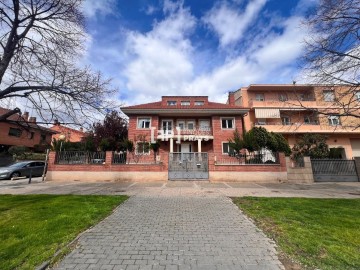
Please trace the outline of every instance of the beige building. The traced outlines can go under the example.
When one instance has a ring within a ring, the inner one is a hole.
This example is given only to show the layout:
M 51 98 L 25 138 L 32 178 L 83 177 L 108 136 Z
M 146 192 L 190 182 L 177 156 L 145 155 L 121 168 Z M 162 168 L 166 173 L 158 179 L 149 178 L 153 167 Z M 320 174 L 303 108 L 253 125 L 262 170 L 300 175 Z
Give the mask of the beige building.
M 250 109 L 244 120 L 246 130 L 250 130 L 253 126 L 261 126 L 270 131 L 283 134 L 288 141 L 291 147 L 295 144 L 296 140 L 301 134 L 308 133 L 317 133 L 327 135 L 329 148 L 341 148 L 341 152 L 342 158 L 351 159 L 356 156 L 360 156 L 360 118 L 353 116 L 344 116 L 344 112 L 347 114 L 351 114 L 360 116 L 360 91 L 355 91 L 345 86 L 307 85 L 301 85 L 293 84 L 287 85 L 284 84 L 280 85 L 251 85 L 240 89 L 234 92 L 236 104 Z

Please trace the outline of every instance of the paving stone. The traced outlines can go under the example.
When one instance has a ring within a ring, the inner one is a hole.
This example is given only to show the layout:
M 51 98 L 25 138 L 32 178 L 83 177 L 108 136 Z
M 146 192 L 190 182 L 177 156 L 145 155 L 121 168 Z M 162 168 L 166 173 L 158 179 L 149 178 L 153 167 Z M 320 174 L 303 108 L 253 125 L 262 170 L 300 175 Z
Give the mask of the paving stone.
M 149 194 L 139 194 L 130 198 L 124 203 L 110 216 L 82 235 L 79 239 L 77 248 L 64 258 L 57 269 L 110 269 L 115 270 L 144 269 L 161 270 L 174 269 L 178 270 L 187 269 L 195 270 L 230 269 L 269 269 L 278 270 L 284 268 L 278 259 L 274 242 L 269 239 L 234 205 L 230 199 L 222 195 L 182 195 L 156 196 Z

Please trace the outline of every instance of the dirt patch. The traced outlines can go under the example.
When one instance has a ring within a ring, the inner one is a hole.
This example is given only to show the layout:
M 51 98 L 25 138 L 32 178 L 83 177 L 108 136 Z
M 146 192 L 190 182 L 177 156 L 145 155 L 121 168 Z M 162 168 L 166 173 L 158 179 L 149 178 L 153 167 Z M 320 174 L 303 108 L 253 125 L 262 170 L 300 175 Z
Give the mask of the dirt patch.
M 286 254 L 281 253 L 277 256 L 279 256 L 279 259 L 284 266 L 286 270 L 304 270 L 305 268 L 303 267 L 298 263 L 294 261 L 290 258 L 285 255 Z

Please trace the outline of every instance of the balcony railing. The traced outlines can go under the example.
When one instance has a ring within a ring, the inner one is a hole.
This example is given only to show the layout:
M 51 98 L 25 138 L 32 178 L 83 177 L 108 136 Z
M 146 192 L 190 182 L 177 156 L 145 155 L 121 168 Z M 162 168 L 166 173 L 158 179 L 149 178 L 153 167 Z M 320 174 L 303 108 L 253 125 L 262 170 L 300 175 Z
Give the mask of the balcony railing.
M 175 128 L 171 130 L 168 129 L 164 130 L 160 129 L 158 132 L 158 135 L 162 135 L 169 136 L 174 135 L 172 136 L 181 135 L 185 135 L 204 136 L 212 136 L 212 129 L 209 127 L 203 128 L 205 127 L 199 127 L 201 128 L 187 129 L 175 129 Z
M 255 126 L 288 126 L 293 126 L 310 125 L 320 125 L 318 121 L 314 121 L 310 122 L 290 122 L 282 123 L 264 122 L 259 122 L 255 123 Z

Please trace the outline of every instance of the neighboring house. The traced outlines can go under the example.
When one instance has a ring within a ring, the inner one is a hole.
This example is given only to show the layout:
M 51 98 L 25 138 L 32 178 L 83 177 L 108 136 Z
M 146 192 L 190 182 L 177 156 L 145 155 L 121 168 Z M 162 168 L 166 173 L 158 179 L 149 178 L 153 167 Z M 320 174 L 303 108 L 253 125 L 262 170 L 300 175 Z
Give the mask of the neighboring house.
M 347 86 L 305 85 L 290 84 L 292 85 L 251 85 L 240 89 L 234 92 L 236 105 L 242 106 L 250 108 L 248 115 L 244 118 L 246 130 L 248 130 L 255 126 L 261 126 L 270 131 L 283 134 L 288 141 L 291 147 L 295 144 L 296 140 L 301 134 L 308 133 L 314 133 L 327 135 L 329 148 L 342 148 L 342 158 L 352 159 L 353 157 L 360 156 L 360 127 L 360 119 L 349 116 L 339 116 L 343 111 L 339 103 L 349 104 L 352 110 L 356 110 L 359 115 L 360 105 L 360 91 L 354 94 L 346 94 L 348 90 Z M 327 112 L 327 115 L 323 115 L 317 112 Z
M 56 134 L 53 134 L 52 139 L 54 139 L 59 140 L 60 136 L 64 136 L 64 140 L 66 141 L 75 142 L 80 142 L 85 138 L 87 134 L 84 132 L 82 128 L 80 128 L 80 130 L 73 129 L 65 126 L 63 126 L 58 122 L 56 120 L 54 124 L 50 129 L 57 132 Z
M 29 115 L 26 111 L 22 116 L 15 114 L 7 118 L 7 120 L 3 122 L 0 122 L 0 151 L 6 150 L 11 146 L 25 146 L 32 149 L 36 148 L 40 149 L 45 147 L 51 144 L 51 139 L 52 135 L 57 133 L 57 132 L 44 127 L 37 124 L 35 117 L 29 117 Z M 10 111 L 4 108 L 0 108 L 0 116 Z

